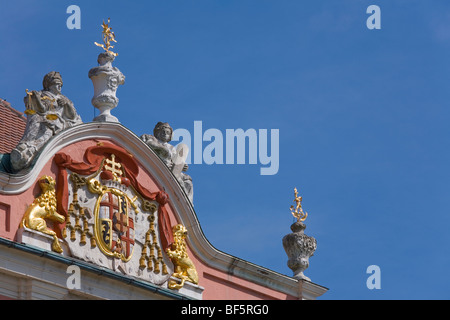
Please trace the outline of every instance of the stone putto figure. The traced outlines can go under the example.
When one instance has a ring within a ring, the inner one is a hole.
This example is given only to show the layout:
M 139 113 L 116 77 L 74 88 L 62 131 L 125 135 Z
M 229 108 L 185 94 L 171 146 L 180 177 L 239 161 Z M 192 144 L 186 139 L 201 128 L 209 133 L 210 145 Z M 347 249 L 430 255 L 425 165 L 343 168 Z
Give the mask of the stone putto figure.
M 153 131 L 153 135 L 147 134 L 142 135 L 141 138 L 161 159 L 172 172 L 179 182 L 192 204 L 193 198 L 193 187 L 192 178 L 188 175 L 184 173 L 188 170 L 188 166 L 185 162 L 185 160 L 189 151 L 187 145 L 180 143 L 176 147 L 168 143 L 172 140 L 173 130 L 168 123 L 158 122 Z
M 10 156 L 12 168 L 16 171 L 22 170 L 30 165 L 34 157 L 51 137 L 66 129 L 82 123 L 82 121 L 73 104 L 68 98 L 61 93 L 61 89 L 63 85 L 62 77 L 59 72 L 52 71 L 45 75 L 43 81 L 43 90 L 39 91 L 27 91 L 27 95 L 24 99 L 27 117 L 27 123 L 24 135 L 16 147 L 12 151 Z

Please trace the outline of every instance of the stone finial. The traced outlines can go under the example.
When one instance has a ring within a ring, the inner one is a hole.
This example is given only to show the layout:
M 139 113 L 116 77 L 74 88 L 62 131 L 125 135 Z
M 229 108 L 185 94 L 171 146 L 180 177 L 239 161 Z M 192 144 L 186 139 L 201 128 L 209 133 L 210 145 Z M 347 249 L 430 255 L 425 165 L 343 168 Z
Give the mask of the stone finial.
M 100 114 L 92 120 L 94 121 L 101 122 L 119 122 L 117 118 L 111 114 L 111 110 L 116 107 L 117 107 L 119 100 L 116 96 L 116 92 L 119 85 L 123 85 L 125 81 L 125 77 L 119 69 L 112 66 L 112 63 L 118 54 L 111 51 L 112 48 L 111 41 L 117 42 L 111 28 L 108 25 L 110 20 L 108 18 L 108 24 L 103 23 L 102 27 L 103 29 L 102 33 L 104 45 L 102 45 L 95 43 L 97 46 L 102 47 L 105 51 L 98 56 L 98 62 L 99 66 L 90 69 L 88 76 L 92 80 L 94 88 L 94 96 L 91 101 L 95 108 L 99 109 Z
M 287 264 L 289 268 L 294 272 L 293 277 L 296 279 L 302 279 L 310 281 L 310 278 L 306 277 L 303 273 L 309 266 L 309 259 L 314 253 L 317 247 L 317 242 L 315 238 L 308 236 L 304 233 L 306 226 L 302 221 L 306 220 L 307 212 L 303 213 L 301 205 L 302 197 L 298 197 L 297 189 L 294 189 L 295 195 L 294 201 L 297 205 L 295 211 L 293 206 L 291 206 L 291 212 L 297 220 L 291 227 L 292 233 L 284 236 L 282 240 L 283 246 L 289 258 Z

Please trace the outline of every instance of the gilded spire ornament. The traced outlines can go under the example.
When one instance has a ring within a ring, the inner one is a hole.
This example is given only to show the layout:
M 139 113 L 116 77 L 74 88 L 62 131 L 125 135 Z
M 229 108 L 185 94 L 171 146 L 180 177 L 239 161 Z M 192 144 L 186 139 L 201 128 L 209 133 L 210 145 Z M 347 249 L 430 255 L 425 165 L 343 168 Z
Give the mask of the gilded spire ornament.
M 297 195 L 299 194 L 298 193 L 297 188 L 294 188 L 294 193 L 295 197 L 294 201 L 296 204 L 296 206 L 292 205 L 291 205 L 290 209 L 292 214 L 297 220 L 299 222 L 305 221 L 308 215 L 308 213 L 303 211 L 302 204 L 302 197 Z
M 110 50 L 111 49 L 115 47 L 110 43 L 113 42 L 117 42 L 115 39 L 115 35 L 110 26 L 109 28 L 110 18 L 108 18 L 108 23 L 106 24 L 103 20 L 103 24 L 101 26 L 103 30 L 102 31 L 102 39 L 104 44 L 100 44 L 96 42 L 94 42 L 95 45 L 104 49 L 105 51 L 106 52 L 111 54 L 115 57 L 119 54 L 117 53 L 116 53 Z

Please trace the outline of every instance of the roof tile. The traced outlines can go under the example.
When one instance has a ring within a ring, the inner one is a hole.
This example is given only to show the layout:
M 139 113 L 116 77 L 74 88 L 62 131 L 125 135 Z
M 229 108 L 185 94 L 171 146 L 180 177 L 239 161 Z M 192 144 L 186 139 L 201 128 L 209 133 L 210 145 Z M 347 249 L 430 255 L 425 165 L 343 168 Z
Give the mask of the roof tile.
M 10 153 L 18 143 L 22 137 L 24 133 L 26 125 L 26 117 L 20 112 L 11 107 L 10 103 L 0 98 L 0 153 Z

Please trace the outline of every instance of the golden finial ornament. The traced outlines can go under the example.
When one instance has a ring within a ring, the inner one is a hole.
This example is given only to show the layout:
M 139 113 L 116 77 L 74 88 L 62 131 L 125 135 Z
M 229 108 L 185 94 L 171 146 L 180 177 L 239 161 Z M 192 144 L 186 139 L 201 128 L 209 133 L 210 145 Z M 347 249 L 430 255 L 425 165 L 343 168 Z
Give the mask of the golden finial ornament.
M 298 193 L 297 188 L 294 188 L 294 193 L 295 197 L 294 201 L 296 204 L 296 206 L 292 205 L 291 205 L 290 209 L 292 214 L 297 220 L 297 222 L 301 222 L 307 219 L 308 213 L 303 211 L 302 204 L 302 197 L 297 195 L 299 194 Z
M 110 18 L 108 18 L 108 23 L 103 22 L 101 26 L 103 30 L 102 31 L 102 39 L 104 44 L 100 44 L 96 42 L 94 42 L 95 45 L 100 47 L 104 49 L 106 52 L 112 54 L 115 58 L 118 54 L 119 53 L 115 53 L 110 50 L 111 49 L 115 47 L 110 43 L 113 42 L 117 42 L 115 39 L 115 35 L 110 26 L 109 28 Z

